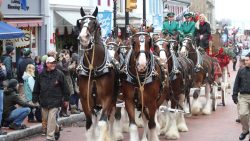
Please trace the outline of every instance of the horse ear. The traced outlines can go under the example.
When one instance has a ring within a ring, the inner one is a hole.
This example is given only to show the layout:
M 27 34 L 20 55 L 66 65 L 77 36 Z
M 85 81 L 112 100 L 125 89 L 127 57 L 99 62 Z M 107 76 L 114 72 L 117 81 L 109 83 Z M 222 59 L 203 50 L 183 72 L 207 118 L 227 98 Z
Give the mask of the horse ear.
M 153 26 L 151 24 L 150 27 L 149 26 L 146 30 L 146 32 L 153 32 Z
M 85 15 L 86 15 L 82 7 L 80 9 L 80 13 L 83 18 Z
M 96 5 L 96 8 L 92 15 L 92 16 L 97 17 L 98 11 L 98 7 Z
M 132 34 L 134 34 L 139 31 L 131 25 L 129 25 L 130 29 L 130 32 L 131 30 Z

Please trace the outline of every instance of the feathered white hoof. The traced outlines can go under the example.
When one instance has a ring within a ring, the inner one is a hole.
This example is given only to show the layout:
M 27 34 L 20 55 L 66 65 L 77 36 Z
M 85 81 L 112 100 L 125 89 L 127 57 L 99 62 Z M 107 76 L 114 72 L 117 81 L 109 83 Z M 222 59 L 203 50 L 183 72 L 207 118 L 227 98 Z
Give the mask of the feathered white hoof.
M 140 140 L 143 141 L 148 141 L 148 139 L 144 137 Z
M 118 140 L 123 140 L 124 138 L 123 134 L 121 133 L 116 133 L 115 135 L 115 139 Z
M 124 138 L 123 133 L 122 135 L 122 130 L 121 126 L 122 126 L 121 120 L 115 120 L 114 125 L 114 134 L 115 140 L 123 140 Z
M 148 136 L 149 139 L 147 140 L 152 141 L 159 141 L 159 138 L 157 134 L 156 128 L 152 128 L 154 129 L 150 129 L 148 135 Z
M 178 113 L 177 124 L 178 131 L 183 132 L 187 132 L 188 130 L 188 126 L 187 128 L 186 122 L 184 116 L 184 114 L 182 113 Z
M 176 120 L 176 113 L 169 113 L 170 115 L 170 120 L 168 124 L 170 124 L 168 129 L 166 133 L 165 132 L 165 137 L 168 139 L 172 140 L 176 140 L 176 139 L 180 138 L 180 135 L 178 131 Z
M 198 98 L 197 99 L 193 99 L 193 102 L 191 107 L 191 111 L 193 115 L 197 115 L 200 114 L 202 106 L 202 105 Z
M 107 122 L 105 121 L 100 121 L 99 120 L 98 125 L 100 129 L 100 135 L 97 140 L 98 141 L 111 141 L 111 139 L 108 133 L 108 129 Z
M 206 115 L 210 115 L 211 113 L 211 102 L 209 101 L 208 100 L 205 106 L 202 111 L 203 114 Z
M 130 141 L 139 141 L 139 137 L 138 130 L 137 126 L 135 124 L 131 124 L 129 128 L 130 134 Z
M 135 111 L 135 121 L 137 125 L 138 128 L 143 128 L 144 126 L 144 122 L 142 118 L 140 116 L 140 112 L 136 110 Z

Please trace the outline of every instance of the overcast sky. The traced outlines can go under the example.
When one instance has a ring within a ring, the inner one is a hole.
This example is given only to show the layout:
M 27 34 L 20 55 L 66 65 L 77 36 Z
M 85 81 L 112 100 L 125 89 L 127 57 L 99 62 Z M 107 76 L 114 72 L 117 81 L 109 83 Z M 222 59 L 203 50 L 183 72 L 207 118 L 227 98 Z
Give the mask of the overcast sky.
M 250 0 L 215 0 L 215 7 L 216 19 L 219 20 L 223 18 L 228 18 L 233 20 L 242 21 L 246 21 L 246 20 L 250 21 Z

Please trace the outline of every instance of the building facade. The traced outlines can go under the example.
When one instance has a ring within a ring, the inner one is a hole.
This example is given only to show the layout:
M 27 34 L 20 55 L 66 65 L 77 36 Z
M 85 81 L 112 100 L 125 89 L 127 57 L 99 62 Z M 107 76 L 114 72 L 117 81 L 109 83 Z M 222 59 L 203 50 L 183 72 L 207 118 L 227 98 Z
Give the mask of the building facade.
M 198 11 L 197 12 L 205 14 L 205 15 L 210 23 L 211 27 L 211 28 L 214 32 L 216 27 L 215 14 L 215 0 L 191 0 L 190 10 L 189 8 L 189 10 L 194 12 Z
M 21 48 L 30 48 L 32 51 L 32 57 L 34 57 L 40 54 L 45 51 L 46 43 L 46 35 L 44 31 L 45 31 L 44 21 L 43 21 L 45 9 L 44 9 L 46 1 L 47 0 L 4 0 L 0 8 L 3 15 L 3 21 L 18 28 L 23 30 L 25 34 L 25 37 L 11 40 L 3 40 L 3 48 L 5 51 L 5 46 L 9 44 L 14 46 L 16 51 L 15 55 L 16 55 L 13 60 L 15 62 L 20 56 L 20 52 Z
M 56 50 L 58 51 L 62 49 L 69 49 L 74 52 L 78 50 L 78 43 L 77 38 L 79 31 L 78 29 L 77 31 L 76 24 L 77 20 L 82 18 L 80 14 L 80 8 L 82 7 L 84 10 L 86 14 L 90 14 L 94 11 L 96 6 L 98 7 L 98 13 L 97 17 L 101 25 L 102 33 L 103 36 L 107 36 L 111 32 L 113 24 L 112 20 L 113 18 L 112 12 L 113 8 L 113 0 L 73 0 L 70 1 L 66 0 L 49 0 L 49 8 L 48 12 L 49 16 L 48 23 L 49 27 L 48 28 L 48 46 L 49 46 L 48 50 Z

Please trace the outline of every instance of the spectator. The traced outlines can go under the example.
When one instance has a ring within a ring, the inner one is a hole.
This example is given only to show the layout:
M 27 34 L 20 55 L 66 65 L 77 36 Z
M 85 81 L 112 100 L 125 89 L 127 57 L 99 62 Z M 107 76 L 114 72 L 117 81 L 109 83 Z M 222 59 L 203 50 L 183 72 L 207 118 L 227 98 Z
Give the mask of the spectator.
M 24 48 L 23 51 L 24 56 L 22 60 L 19 62 L 18 66 L 19 66 L 17 75 L 18 81 L 19 83 L 23 83 L 24 80 L 22 78 L 24 71 L 25 71 L 28 64 L 33 64 L 33 65 L 35 64 L 33 59 L 31 57 L 31 53 L 32 53 L 30 49 L 31 48 Z
M 7 90 L 4 91 L 4 108 L 3 113 L 4 125 L 9 125 L 9 128 L 12 129 L 16 130 L 23 129 L 27 128 L 25 124 L 22 124 L 24 120 L 28 115 L 30 112 L 30 108 L 28 107 L 37 107 L 22 100 L 17 93 L 18 83 L 19 82 L 15 79 L 11 79 L 8 83 Z M 15 105 L 23 106 L 17 108 Z
M 36 56 L 34 60 L 35 62 L 35 75 L 36 73 L 35 77 L 36 76 L 41 73 L 43 69 L 43 65 L 44 65 L 41 60 L 40 56 Z
M 14 47 L 9 45 L 7 46 L 6 47 L 6 54 L 3 55 L 1 59 L 6 68 L 7 77 L 6 75 L 6 77 L 8 80 L 13 78 L 13 70 L 12 61 L 12 57 L 14 54 Z
M 237 73 L 234 85 L 232 98 L 235 104 L 238 104 L 239 102 L 239 109 L 240 121 L 242 125 L 242 132 L 239 137 L 239 140 L 244 140 L 247 135 L 248 133 L 249 135 L 249 124 L 250 100 L 250 86 L 249 88 L 250 82 L 250 53 L 246 55 L 245 60 L 245 67 L 241 68 Z M 239 97 L 238 95 L 239 92 Z
M 198 46 L 204 49 L 207 53 L 208 55 L 209 53 L 209 39 L 211 35 L 211 30 L 210 25 L 207 20 L 207 19 L 204 14 L 200 14 L 199 19 L 196 23 L 196 28 L 194 33 L 195 39 L 196 37 L 196 42 L 197 46 Z
M 24 89 L 25 99 L 28 103 L 32 103 L 32 94 L 35 82 L 35 78 L 34 80 L 35 74 L 35 66 L 32 64 L 28 64 L 25 72 L 24 73 L 22 79 L 23 77 L 24 83 Z M 29 115 L 28 116 L 28 122 L 35 122 L 35 121 L 34 117 L 35 116 L 37 121 L 40 122 L 42 121 L 41 116 L 41 112 L 40 108 L 36 108 L 35 111 L 35 115 L 34 116 L 33 110 L 33 108 L 31 108 L 31 111 Z
M 19 74 L 20 66 L 20 61 L 21 63 L 24 58 L 24 53 L 23 55 L 24 49 L 23 47 L 20 51 L 20 57 L 17 62 L 17 74 Z M 22 78 L 20 77 L 23 77 L 18 75 L 17 78 L 18 76 L 18 81 L 20 82 Z
M 46 121 L 47 125 L 47 129 L 46 133 L 47 137 L 47 141 L 52 141 L 56 139 L 57 140 L 60 136 L 60 131 L 59 127 L 57 123 L 57 114 L 59 111 L 59 107 L 61 107 L 64 103 L 64 105 L 68 105 L 69 97 L 70 92 L 69 91 L 65 76 L 64 75 L 60 70 L 56 69 L 56 61 L 54 57 L 48 57 L 46 61 L 46 66 L 42 72 L 36 79 L 32 99 L 33 103 L 39 102 L 42 108 L 42 117 L 44 121 Z
M 2 63 L 0 59 L 0 136 L 2 135 L 6 135 L 7 133 L 2 131 L 1 126 L 2 119 L 3 109 L 3 89 L 4 91 L 3 81 L 5 80 L 6 74 L 6 69 L 4 65 Z
M 31 57 L 31 53 L 32 53 L 30 49 L 31 48 L 24 48 L 23 50 L 23 54 L 24 56 L 17 66 L 18 66 L 17 71 L 18 69 L 17 74 L 17 79 L 19 83 L 19 87 L 18 92 L 21 97 L 24 97 L 23 80 L 22 78 L 24 71 L 25 71 L 28 64 L 34 64 L 34 62 L 32 58 Z
M 64 49 L 64 51 L 63 49 L 59 55 L 59 60 L 57 66 L 57 68 L 63 72 L 65 76 L 67 84 L 68 84 L 70 93 L 70 96 L 74 94 L 73 83 L 72 85 L 72 80 L 70 72 L 74 67 L 75 69 L 75 65 L 77 64 L 73 63 L 71 65 L 71 60 L 69 55 L 70 55 L 68 50 Z M 67 111 L 68 105 L 63 105 L 61 109 L 60 116 L 63 117 L 67 117 L 69 116 Z M 72 109 L 73 107 L 75 113 L 73 114 L 78 114 L 79 112 L 75 110 L 76 108 L 75 104 L 74 107 L 72 104 Z

